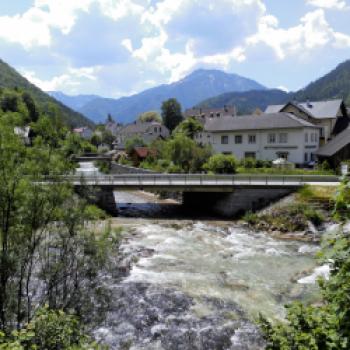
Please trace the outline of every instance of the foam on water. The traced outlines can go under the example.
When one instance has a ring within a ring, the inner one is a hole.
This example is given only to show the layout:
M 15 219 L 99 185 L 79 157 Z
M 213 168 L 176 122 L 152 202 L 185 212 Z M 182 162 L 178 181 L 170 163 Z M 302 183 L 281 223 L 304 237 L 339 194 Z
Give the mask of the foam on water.
M 321 277 L 327 280 L 329 279 L 330 271 L 330 266 L 329 264 L 325 264 L 314 269 L 314 272 L 310 275 L 299 279 L 298 282 L 298 283 L 303 284 L 315 284 L 318 278 Z
M 258 234 L 236 227 L 223 228 L 202 222 L 197 222 L 192 225 L 184 224 L 181 229 L 161 224 L 146 224 L 135 228 L 136 237 L 123 244 L 122 249 L 128 250 L 145 248 L 154 251 L 150 256 L 140 258 L 137 264 L 133 266 L 130 273 L 124 282 L 145 282 L 175 287 L 195 298 L 212 297 L 239 303 L 250 315 L 257 315 L 258 311 L 269 315 L 281 317 L 284 313 L 284 304 L 290 301 L 289 292 L 296 285 L 295 278 L 301 271 L 310 270 L 316 267 L 313 255 L 313 246 L 298 242 L 288 241 L 279 241 L 264 234 Z M 311 286 L 299 290 L 300 297 L 310 295 L 315 292 L 315 287 Z

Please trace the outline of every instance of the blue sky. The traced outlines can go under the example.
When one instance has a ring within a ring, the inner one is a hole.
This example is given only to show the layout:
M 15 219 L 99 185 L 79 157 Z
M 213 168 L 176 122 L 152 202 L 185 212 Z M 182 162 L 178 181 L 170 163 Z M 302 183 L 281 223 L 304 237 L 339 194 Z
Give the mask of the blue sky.
M 295 91 L 328 72 L 341 62 L 350 58 L 350 0 L 122 0 L 17 0 L 13 1 L 0 1 L 0 57 L 14 67 L 34 83 L 45 90 L 59 90 L 69 94 L 90 93 L 110 97 L 129 95 L 160 84 L 176 81 L 198 68 L 215 68 L 252 78 L 269 87 L 282 87 Z

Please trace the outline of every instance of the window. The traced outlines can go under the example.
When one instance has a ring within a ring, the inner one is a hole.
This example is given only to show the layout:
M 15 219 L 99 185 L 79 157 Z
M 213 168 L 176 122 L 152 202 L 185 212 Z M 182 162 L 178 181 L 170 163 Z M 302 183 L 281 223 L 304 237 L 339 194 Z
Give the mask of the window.
M 308 143 L 308 133 L 306 133 L 305 136 L 305 142 Z
M 221 144 L 228 144 L 229 142 L 229 137 L 226 135 L 222 135 L 221 138 Z
M 324 128 L 321 128 L 320 131 L 320 137 L 324 137 L 325 136 L 325 132 Z
M 287 143 L 288 141 L 288 134 L 286 133 L 280 133 L 279 136 L 279 143 Z
M 255 144 L 256 142 L 256 135 L 248 135 L 248 143 L 251 144 Z
M 235 144 L 242 144 L 242 135 L 235 135 Z
M 287 152 L 277 152 L 276 154 L 278 158 L 282 158 L 286 160 L 288 160 L 288 157 L 289 153 Z
M 276 142 L 276 135 L 274 134 L 268 134 L 268 143 L 269 143 L 271 144 Z
M 245 158 L 254 158 L 255 160 L 256 156 L 255 152 L 245 152 Z
M 232 152 L 222 152 L 223 155 L 232 155 Z
M 305 153 L 304 156 L 304 162 L 307 162 L 308 160 L 308 153 Z
M 311 133 L 311 142 L 314 142 L 315 141 L 315 137 L 314 133 Z
M 157 132 L 158 130 L 158 128 L 156 127 L 154 127 L 154 132 Z
M 315 161 L 315 154 L 311 153 L 310 157 L 311 161 Z

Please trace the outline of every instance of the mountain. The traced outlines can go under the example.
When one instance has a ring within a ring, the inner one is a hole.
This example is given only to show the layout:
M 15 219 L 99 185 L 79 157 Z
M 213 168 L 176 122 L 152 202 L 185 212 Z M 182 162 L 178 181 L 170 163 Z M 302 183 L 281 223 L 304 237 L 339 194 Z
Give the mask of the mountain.
M 79 111 L 82 107 L 88 103 L 93 100 L 102 97 L 95 95 L 74 95 L 76 96 L 67 95 L 59 91 L 50 91 L 46 93 L 70 108 L 76 111 Z
M 237 110 L 240 115 L 249 114 L 253 112 L 258 108 L 263 111 L 265 110 L 268 105 L 273 104 L 283 104 L 292 99 L 291 94 L 285 92 L 277 89 L 273 89 L 269 90 L 254 90 L 246 92 L 233 92 L 222 94 L 218 96 L 207 99 L 198 104 L 197 107 L 206 108 L 220 108 L 226 105 L 231 105 L 236 106 Z
M 235 74 L 229 74 L 219 70 L 207 70 L 201 69 L 194 72 L 177 82 L 160 86 L 146 90 L 138 94 L 118 99 L 98 98 L 92 100 L 79 109 L 80 112 L 96 122 L 104 121 L 109 112 L 118 122 L 129 122 L 133 120 L 140 114 L 146 111 L 153 110 L 159 111 L 163 101 L 172 97 L 176 98 L 181 104 L 184 109 L 191 107 L 204 99 L 226 92 L 233 91 L 265 90 L 265 87 L 254 81 Z
M 316 101 L 337 98 L 342 98 L 350 107 L 350 59 L 339 65 L 329 73 L 317 80 L 311 83 L 304 88 L 294 93 L 288 93 L 278 90 L 250 91 L 241 93 L 233 92 L 223 94 L 204 100 L 197 105 L 198 107 L 207 108 L 223 107 L 225 105 L 236 105 L 239 114 L 247 114 L 251 113 L 257 108 L 264 110 L 268 104 L 283 104 L 289 101 L 295 100 L 300 101 L 312 100 Z
M 316 81 L 311 83 L 303 89 L 295 93 L 295 98 L 298 100 L 320 100 L 325 99 L 340 98 L 344 99 L 348 106 L 350 103 L 350 60 L 347 60 L 339 65 L 332 71 Z
M 31 83 L 14 69 L 6 63 L 0 59 L 0 88 L 19 89 L 30 93 L 36 103 L 41 111 L 49 113 L 49 106 L 51 105 L 55 106 L 66 124 L 72 127 L 79 126 L 94 126 L 93 122 L 81 114 L 71 109 L 47 94 Z

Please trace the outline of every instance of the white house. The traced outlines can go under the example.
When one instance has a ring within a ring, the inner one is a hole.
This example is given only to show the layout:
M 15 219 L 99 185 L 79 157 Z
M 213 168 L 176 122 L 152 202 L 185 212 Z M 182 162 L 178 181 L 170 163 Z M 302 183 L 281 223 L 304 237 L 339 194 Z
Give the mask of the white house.
M 93 131 L 88 127 L 79 127 L 81 128 L 77 128 L 73 129 L 73 132 L 79 135 L 83 138 L 86 139 L 90 139 L 92 137 Z
M 302 165 L 314 160 L 315 154 L 319 147 L 320 131 L 320 127 L 309 122 L 290 113 L 276 113 L 257 115 L 235 116 L 224 116 L 220 118 L 213 118 L 206 121 L 203 132 L 197 134 L 195 138 L 198 143 L 211 145 L 216 153 L 232 154 L 239 159 L 250 157 L 262 160 L 274 160 L 278 158 L 284 158 L 293 163 Z
M 318 102 L 310 101 L 301 103 L 296 101 L 288 103 L 284 105 L 271 105 L 266 108 L 265 113 L 271 113 L 286 112 L 291 113 L 303 119 L 321 127 L 320 132 L 320 144 L 323 145 L 330 141 L 337 135 L 346 129 L 350 122 L 346 106 L 342 99 L 333 99 L 335 100 L 317 101 Z

